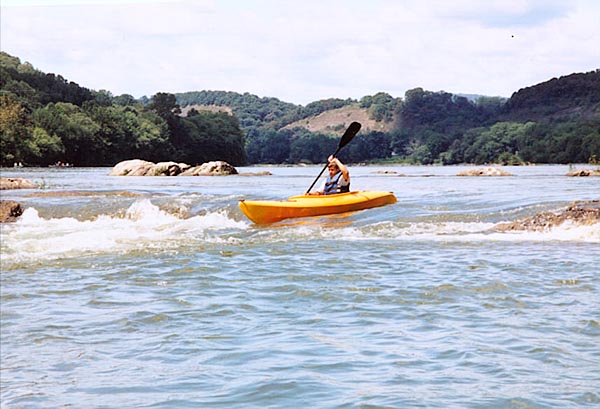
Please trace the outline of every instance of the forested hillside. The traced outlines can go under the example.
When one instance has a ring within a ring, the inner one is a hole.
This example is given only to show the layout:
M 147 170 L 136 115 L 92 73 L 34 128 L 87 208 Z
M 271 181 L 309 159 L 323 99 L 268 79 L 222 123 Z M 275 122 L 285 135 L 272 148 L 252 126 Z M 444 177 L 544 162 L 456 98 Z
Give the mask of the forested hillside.
M 600 69 L 586 74 L 579 73 L 553 79 L 518 91 L 507 102 L 502 117 L 507 120 L 522 121 L 538 121 L 542 122 L 589 119 L 597 118 L 600 113 L 598 110 L 600 101 Z
M 480 96 L 461 96 L 442 91 L 430 91 L 419 88 L 411 89 L 400 99 L 383 92 L 357 100 L 332 98 L 313 102 L 303 106 L 281 101 L 276 98 L 221 91 L 196 91 L 176 94 L 160 93 L 137 100 L 129 95 L 114 96 L 108 91 L 89 90 L 56 74 L 45 74 L 5 53 L 0 53 L 0 98 L 1 164 L 7 167 L 18 161 L 28 165 L 46 165 L 61 161 L 81 166 L 112 165 L 121 160 L 139 158 L 154 161 L 173 160 L 194 164 L 212 160 L 225 160 L 235 165 L 263 163 L 322 163 L 336 148 L 340 135 L 353 120 L 363 123 L 362 131 L 341 151 L 340 156 L 345 162 L 399 162 L 419 164 L 498 163 L 513 164 L 530 163 L 571 163 L 596 162 L 600 157 L 600 70 L 569 75 L 519 90 L 508 99 Z
M 406 92 L 404 98 L 395 98 L 383 92 L 356 100 L 332 99 L 314 102 L 305 107 L 284 103 L 274 98 L 261 98 L 248 94 L 243 95 L 229 92 L 207 91 L 176 94 L 178 102 L 184 106 L 220 105 L 229 107 L 238 118 L 246 134 L 246 149 L 249 163 L 277 163 L 320 162 L 336 145 L 335 135 L 339 135 L 351 121 L 369 119 L 369 126 L 365 126 L 356 139 L 339 154 L 347 162 L 390 161 L 420 164 L 497 163 L 511 164 L 534 163 L 571 163 L 594 162 L 600 158 L 600 71 L 573 74 L 520 90 L 507 100 L 499 97 L 465 97 L 441 91 L 435 92 L 416 88 Z M 342 111 L 345 115 L 332 115 Z
M 238 166 L 246 163 L 243 134 L 235 117 L 224 113 L 197 112 L 184 118 L 178 116 L 179 108 L 173 94 L 158 93 L 144 104 L 129 95 L 113 96 L 107 91 L 93 91 L 68 81 L 59 75 L 47 74 L 37 70 L 29 63 L 21 63 L 19 59 L 2 52 L 0 58 L 0 164 L 7 167 L 19 162 L 26 166 L 47 166 L 58 162 L 81 166 L 112 166 L 121 160 L 140 158 L 156 162 L 169 160 L 197 164 L 212 160 L 224 160 Z

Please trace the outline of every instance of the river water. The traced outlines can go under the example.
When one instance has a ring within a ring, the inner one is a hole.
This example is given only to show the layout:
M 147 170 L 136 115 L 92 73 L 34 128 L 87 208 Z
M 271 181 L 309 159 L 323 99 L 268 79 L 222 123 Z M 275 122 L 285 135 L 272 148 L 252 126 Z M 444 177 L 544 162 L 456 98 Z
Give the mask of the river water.
M 2 169 L 2 177 L 23 177 L 42 185 L 40 190 L 2 191 L 2 198 L 17 200 L 27 208 L 18 222 L 1 226 L 1 406 L 8 408 L 192 408 L 406 408 L 411 407 L 520 408 L 599 407 L 600 397 L 600 225 L 576 226 L 569 224 L 543 232 L 496 232 L 493 225 L 564 207 L 574 200 L 600 199 L 600 178 L 566 178 L 567 166 L 506 167 L 513 177 L 455 177 L 463 167 L 351 167 L 352 189 L 394 191 L 399 201 L 394 205 L 348 214 L 256 225 L 246 219 L 236 205 L 239 199 L 280 199 L 303 192 L 318 174 L 320 167 L 239 167 L 240 172 L 270 171 L 272 176 L 184 177 L 110 177 L 108 168 Z

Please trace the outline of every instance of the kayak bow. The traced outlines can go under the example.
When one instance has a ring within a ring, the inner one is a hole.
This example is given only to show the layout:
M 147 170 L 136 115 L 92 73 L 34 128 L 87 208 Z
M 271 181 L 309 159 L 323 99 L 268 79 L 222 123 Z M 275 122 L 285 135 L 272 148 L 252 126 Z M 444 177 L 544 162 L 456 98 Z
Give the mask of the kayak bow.
M 284 219 L 326 215 L 362 210 L 391 204 L 396 202 L 396 198 L 392 192 L 370 191 L 356 191 L 352 192 L 330 195 L 303 195 L 293 196 L 286 200 L 274 201 L 255 201 L 243 200 L 239 201 L 239 206 L 242 211 L 249 219 L 258 224 L 278 222 Z

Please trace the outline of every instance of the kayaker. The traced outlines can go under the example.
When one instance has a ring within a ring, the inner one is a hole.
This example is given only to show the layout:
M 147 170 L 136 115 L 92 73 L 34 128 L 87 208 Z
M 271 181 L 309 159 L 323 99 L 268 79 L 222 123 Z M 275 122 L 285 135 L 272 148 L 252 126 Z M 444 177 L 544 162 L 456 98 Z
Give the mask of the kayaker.
M 328 159 L 328 168 L 329 174 L 319 190 L 309 193 L 309 195 L 326 195 L 349 192 L 350 180 L 349 170 L 340 160 L 332 155 L 330 155 Z

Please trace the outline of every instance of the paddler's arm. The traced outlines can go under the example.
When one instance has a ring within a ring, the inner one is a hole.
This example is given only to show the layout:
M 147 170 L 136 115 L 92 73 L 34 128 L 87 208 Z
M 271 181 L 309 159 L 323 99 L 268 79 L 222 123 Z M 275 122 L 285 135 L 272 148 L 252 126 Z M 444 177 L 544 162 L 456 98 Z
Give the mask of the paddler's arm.
M 323 195 L 324 188 L 325 186 L 325 182 L 323 182 L 318 190 L 306 193 L 308 194 L 306 195 Z
M 350 183 L 350 176 L 348 168 L 336 157 L 332 156 L 331 154 L 328 159 L 329 163 L 335 163 L 342 173 L 342 175 L 347 182 Z

